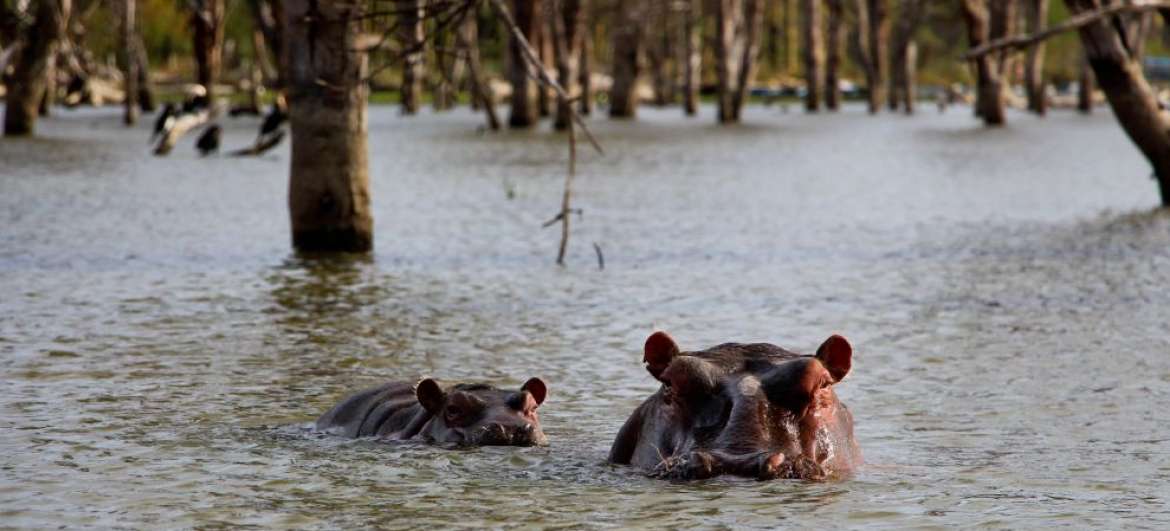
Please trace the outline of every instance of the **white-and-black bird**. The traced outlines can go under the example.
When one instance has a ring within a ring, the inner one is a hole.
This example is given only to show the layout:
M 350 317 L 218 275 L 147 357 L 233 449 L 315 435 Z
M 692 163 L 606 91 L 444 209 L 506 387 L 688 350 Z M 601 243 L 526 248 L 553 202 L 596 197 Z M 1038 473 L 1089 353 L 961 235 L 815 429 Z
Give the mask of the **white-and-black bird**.
M 220 125 L 210 125 L 197 140 L 196 147 L 201 156 L 206 156 L 219 150 L 222 131 Z
M 182 113 L 192 113 L 210 107 L 210 98 L 208 90 L 201 85 L 197 84 L 191 86 L 187 91 L 182 107 Z
M 165 134 L 170 130 L 174 123 L 175 118 L 177 114 L 177 108 L 175 104 L 169 102 L 165 104 L 163 109 L 156 120 L 150 142 L 153 143 L 160 137 Z

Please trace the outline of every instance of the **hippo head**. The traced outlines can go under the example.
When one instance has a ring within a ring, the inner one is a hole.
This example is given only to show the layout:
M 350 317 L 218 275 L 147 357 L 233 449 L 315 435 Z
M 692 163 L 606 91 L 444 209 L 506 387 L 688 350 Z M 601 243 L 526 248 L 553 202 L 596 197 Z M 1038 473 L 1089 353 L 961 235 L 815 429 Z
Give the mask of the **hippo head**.
M 657 476 L 681 479 L 699 479 L 727 473 L 764 479 L 781 478 L 820 479 L 838 470 L 850 468 L 860 457 L 852 436 L 852 420 L 848 410 L 838 402 L 832 387 L 850 372 L 852 348 L 845 338 L 835 335 L 827 339 L 812 356 L 794 354 L 769 344 L 724 344 L 702 352 L 681 352 L 671 337 L 658 331 L 645 342 L 644 362 L 650 374 L 663 383 L 661 390 L 655 395 L 661 455 L 652 473 Z
M 416 387 L 416 395 L 420 404 L 431 416 L 431 421 L 422 429 L 421 436 L 433 442 L 474 446 L 481 445 L 547 446 L 547 439 L 540 426 L 537 409 L 544 402 L 547 392 L 546 384 L 538 378 L 531 378 L 517 391 L 507 391 L 483 384 L 458 384 L 445 388 L 433 379 L 424 379 Z

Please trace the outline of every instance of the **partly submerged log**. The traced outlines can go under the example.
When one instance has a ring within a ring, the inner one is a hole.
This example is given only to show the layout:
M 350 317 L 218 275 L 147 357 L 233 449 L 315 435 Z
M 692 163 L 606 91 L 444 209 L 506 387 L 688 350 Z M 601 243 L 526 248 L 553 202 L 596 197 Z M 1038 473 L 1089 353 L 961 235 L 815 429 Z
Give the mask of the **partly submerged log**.
M 235 157 L 260 156 L 280 144 L 285 135 L 284 130 L 278 130 L 273 133 L 257 139 L 252 146 L 230 152 L 228 156 Z

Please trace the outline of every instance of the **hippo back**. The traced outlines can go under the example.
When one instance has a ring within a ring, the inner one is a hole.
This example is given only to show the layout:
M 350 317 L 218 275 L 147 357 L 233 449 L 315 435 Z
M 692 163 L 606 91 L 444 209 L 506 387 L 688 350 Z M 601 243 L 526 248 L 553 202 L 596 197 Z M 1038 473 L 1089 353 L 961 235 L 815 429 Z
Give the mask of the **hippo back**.
M 381 386 L 362 391 L 347 398 L 316 420 L 316 430 L 351 438 L 377 436 L 398 439 L 408 439 L 415 436 L 431 416 L 419 403 L 416 397 L 413 384 L 405 382 L 391 382 Z

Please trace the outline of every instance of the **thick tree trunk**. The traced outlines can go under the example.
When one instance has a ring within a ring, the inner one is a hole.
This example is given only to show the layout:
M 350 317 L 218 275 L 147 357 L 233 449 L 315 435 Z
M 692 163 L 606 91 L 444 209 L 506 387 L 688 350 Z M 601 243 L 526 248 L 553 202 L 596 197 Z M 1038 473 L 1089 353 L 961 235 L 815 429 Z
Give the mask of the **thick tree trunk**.
M 801 0 L 802 14 L 802 28 L 805 69 L 806 91 L 805 107 L 808 112 L 817 112 L 820 107 L 820 91 L 824 83 L 824 67 L 825 57 L 822 31 L 821 0 Z
M 424 64 L 425 40 L 424 15 L 424 0 L 410 0 L 397 3 L 403 10 L 400 32 L 401 45 L 406 52 L 403 56 L 403 70 L 400 90 L 401 106 L 401 114 L 412 115 L 418 112 L 421 104 L 422 94 L 422 82 L 425 75 Z
M 867 54 L 866 75 L 869 95 L 869 111 L 872 115 L 880 110 L 884 95 L 885 81 L 888 77 L 889 69 L 889 62 L 888 45 L 890 29 L 888 18 L 888 11 L 887 0 L 867 0 L 866 8 L 868 27 L 866 34 L 868 39 L 867 46 Z
M 472 102 L 478 101 L 485 113 L 489 128 L 493 130 L 500 130 L 500 122 L 495 107 L 495 100 L 490 92 L 483 72 L 478 44 L 478 22 L 475 16 L 468 16 L 464 20 L 458 34 L 460 47 L 464 53 L 467 62 Z
M 683 62 L 684 66 L 683 89 L 684 111 L 687 116 L 693 116 L 697 114 L 699 103 L 699 93 L 701 81 L 702 51 L 702 0 L 689 0 L 684 12 L 683 33 L 685 45 Z
M 1161 109 L 1154 93 L 1144 76 L 1141 65 L 1130 46 L 1128 50 L 1123 35 L 1117 27 L 1105 21 L 1100 20 L 1080 28 L 1079 34 L 1097 81 L 1125 132 L 1152 164 L 1154 175 L 1160 186 L 1162 206 L 1170 206 L 1170 121 Z M 1073 14 L 1100 8 L 1099 0 L 1065 0 L 1066 5 Z
M 518 40 L 513 37 L 510 41 L 509 51 L 511 68 L 510 73 L 512 87 L 511 108 L 509 120 L 509 126 L 513 128 L 525 128 L 534 126 L 539 118 L 536 97 L 536 88 L 529 71 L 529 66 Z M 518 27 L 529 42 L 536 37 L 541 19 L 541 0 L 513 0 L 513 16 Z
M 224 19 L 225 13 L 224 0 L 198 0 L 192 3 L 192 9 L 191 19 L 194 53 L 197 65 L 197 81 L 207 89 L 209 97 L 212 97 L 214 83 L 218 82 L 222 67 L 222 55 L 224 35 Z
M 5 105 L 4 136 L 24 136 L 33 134 L 39 107 L 45 91 L 49 62 L 60 40 L 64 36 L 71 6 L 70 0 L 41 0 L 36 2 L 33 23 L 25 32 L 20 49 L 15 52 L 13 71 L 8 84 Z
M 578 110 L 579 114 L 587 116 L 593 112 L 594 94 L 592 82 L 592 71 L 594 47 L 593 33 L 587 25 L 582 32 L 581 51 L 579 58 L 579 82 L 581 93 Z M 584 19 L 588 20 L 588 15 L 583 15 Z M 587 0 L 581 0 L 587 4 Z
M 123 66 L 124 86 L 125 95 L 123 120 L 126 125 L 133 125 L 138 121 L 139 109 L 138 104 L 139 90 L 138 55 L 136 50 L 138 42 L 135 26 L 136 4 L 137 0 L 121 0 L 122 20 L 120 37 L 122 46 L 119 52 L 119 59 Z
M 284 33 L 287 37 L 283 61 L 288 85 L 290 127 L 292 134 L 289 199 L 293 246 L 300 251 L 329 251 L 368 252 L 372 249 L 373 231 L 368 177 L 366 56 L 357 50 L 357 39 L 361 30 L 361 15 L 364 3 L 360 0 L 335 0 L 328 2 L 313 0 L 285 0 Z
M 1001 89 L 1001 78 L 999 70 L 993 63 L 989 53 L 974 59 L 977 79 L 976 113 L 989 126 L 1001 125 L 1005 122 L 1004 95 Z M 990 14 L 985 0 L 962 0 L 963 13 L 968 29 L 969 42 L 972 49 L 988 42 L 991 33 Z
M 612 29 L 613 82 L 610 94 L 610 116 L 616 118 L 635 118 L 638 103 L 637 86 L 640 71 L 639 60 L 641 42 L 641 17 L 643 4 L 637 1 L 638 5 L 627 5 L 620 8 Z
M 1015 35 L 1018 16 L 1018 5 L 1017 0 L 988 0 L 990 16 L 990 40 L 995 41 Z M 998 59 L 992 66 L 998 69 L 1000 90 L 1004 92 L 1002 100 L 1006 102 L 1011 93 L 1013 75 L 1016 71 L 1017 55 L 1009 51 L 997 54 Z
M 835 111 L 840 108 L 841 97 L 839 71 L 841 67 L 845 34 L 845 24 L 843 0 L 827 0 L 828 14 L 827 56 L 825 75 L 825 105 L 828 110 Z
M 557 71 L 558 81 L 570 97 L 578 97 L 580 93 L 579 86 L 579 77 L 577 71 L 581 61 L 581 50 L 585 26 L 584 13 L 587 8 L 586 0 L 560 0 L 561 11 L 549 19 L 556 23 L 560 16 L 561 32 L 555 31 L 549 32 L 556 36 L 555 48 L 557 61 Z M 569 127 L 572 117 L 572 101 L 558 101 L 554 125 L 556 130 L 564 130 Z
M 1024 72 L 1024 81 L 1027 100 L 1027 105 L 1029 110 L 1041 116 L 1045 115 L 1047 110 L 1047 100 L 1043 75 L 1043 67 L 1045 55 L 1045 44 L 1043 40 L 1028 48 L 1027 53 Z M 1049 5 L 1049 0 L 1025 0 L 1027 28 L 1028 33 L 1036 33 L 1043 30 L 1047 25 Z
M 1091 114 L 1093 107 L 1093 94 L 1095 90 L 1095 78 L 1093 70 L 1086 56 L 1081 65 L 1080 73 L 1077 110 L 1084 114 Z
M 734 105 L 733 111 L 734 121 L 739 122 L 751 84 L 754 80 L 759 46 L 759 39 L 761 32 L 765 4 L 764 0 L 744 0 L 744 13 L 743 44 L 739 60 L 738 79 L 733 101 Z

